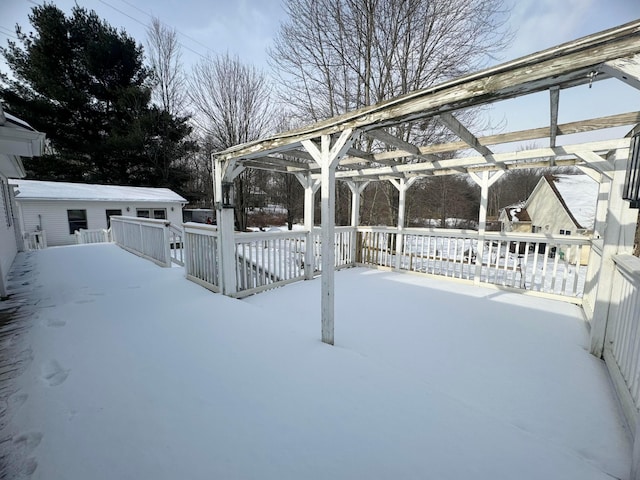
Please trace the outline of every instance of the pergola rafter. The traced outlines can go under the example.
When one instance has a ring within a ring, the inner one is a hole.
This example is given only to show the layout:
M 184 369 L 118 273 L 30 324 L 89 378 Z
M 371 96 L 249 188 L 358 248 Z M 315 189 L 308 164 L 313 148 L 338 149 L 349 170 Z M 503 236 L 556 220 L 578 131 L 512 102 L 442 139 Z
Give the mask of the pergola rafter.
M 305 187 L 305 226 L 312 226 L 307 216 L 313 214 L 309 205 L 319 181 L 322 191 L 322 271 L 323 341 L 333 344 L 333 253 L 329 245 L 333 245 L 335 180 L 348 181 L 354 195 L 362 193 L 353 183 L 374 180 L 391 180 L 402 195 L 418 176 L 468 173 L 481 187 L 485 198 L 488 187 L 506 170 L 561 165 L 574 165 L 594 171 L 592 177 L 619 180 L 619 170 L 608 157 L 608 152 L 629 149 L 630 138 L 565 145 L 559 145 L 560 137 L 574 133 L 589 132 L 623 126 L 632 126 L 640 122 L 640 112 L 631 112 L 562 124 L 558 124 L 559 98 L 560 91 L 615 77 L 640 90 L 640 20 L 576 40 L 469 75 L 414 92 L 307 126 L 227 149 L 214 155 L 216 166 L 215 184 L 217 189 L 241 167 L 264 168 L 295 173 Z M 550 125 L 534 129 L 481 136 L 474 135 L 456 117 L 457 112 L 543 91 L 550 91 Z M 384 129 L 398 127 L 402 131 L 408 122 L 438 119 L 461 140 L 438 144 L 417 145 L 393 135 Z M 503 153 L 493 146 L 547 138 L 549 147 Z M 365 152 L 353 146 L 362 134 L 383 143 L 388 148 L 381 152 Z M 477 151 L 475 155 L 460 156 L 460 150 Z M 480 226 L 486 219 L 486 208 L 481 208 Z M 222 225 L 233 225 L 229 216 Z M 300 159 L 300 164 L 286 158 Z M 216 192 L 216 202 L 222 196 Z

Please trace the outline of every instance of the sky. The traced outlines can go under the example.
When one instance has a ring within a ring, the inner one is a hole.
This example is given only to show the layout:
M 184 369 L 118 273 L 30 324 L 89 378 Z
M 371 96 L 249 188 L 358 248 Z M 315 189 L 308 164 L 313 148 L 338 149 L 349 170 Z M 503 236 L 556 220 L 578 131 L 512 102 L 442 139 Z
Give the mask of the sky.
M 152 17 L 157 17 L 168 26 L 177 30 L 183 49 L 183 62 L 187 68 L 208 54 L 229 53 L 268 72 L 266 48 L 271 44 L 280 24 L 286 17 L 280 0 L 240 0 L 234 1 L 172 0 L 56 0 L 56 6 L 69 13 L 75 3 L 95 11 L 113 26 L 124 29 L 141 43 L 145 41 L 145 29 Z M 640 18 L 640 0 L 504 0 L 511 9 L 509 25 L 514 34 L 513 42 L 500 56 L 488 65 L 501 63 Z M 518 116 L 511 113 L 517 106 L 506 105 L 491 112 L 491 121 L 496 125 L 507 122 L 506 130 L 538 127 L 548 124 L 548 97 L 541 95 L 524 103 Z M 606 96 L 593 94 L 593 106 L 589 101 L 589 113 L 580 113 L 585 118 L 606 115 L 635 109 L 626 105 L 640 103 L 640 93 L 616 81 L 615 92 Z M 1 0 L 0 5 L 0 44 L 4 45 L 13 33 L 16 23 L 28 28 L 28 12 L 42 0 Z M 560 100 L 560 122 L 579 120 L 573 113 L 580 105 L 580 112 L 584 112 L 584 97 L 574 101 L 569 93 Z

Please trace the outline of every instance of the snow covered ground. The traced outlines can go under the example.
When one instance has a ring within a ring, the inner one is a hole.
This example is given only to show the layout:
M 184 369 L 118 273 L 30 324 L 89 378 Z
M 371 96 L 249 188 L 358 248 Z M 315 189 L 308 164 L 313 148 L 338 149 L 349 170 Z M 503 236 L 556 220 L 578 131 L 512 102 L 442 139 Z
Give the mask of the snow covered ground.
M 18 258 L 16 266 L 31 264 L 30 303 L 35 304 L 29 334 L 3 345 L 5 352 L 29 352 L 27 367 L 10 382 L 2 438 L 2 455 L 16 477 L 39 479 L 454 479 L 604 479 L 628 477 L 631 447 L 603 364 L 587 352 L 588 337 L 577 306 L 421 277 L 355 268 L 336 273 L 336 347 L 320 343 L 320 279 L 287 286 L 240 301 L 214 294 L 184 279 L 181 268 L 164 269 L 108 243 L 44 249 Z

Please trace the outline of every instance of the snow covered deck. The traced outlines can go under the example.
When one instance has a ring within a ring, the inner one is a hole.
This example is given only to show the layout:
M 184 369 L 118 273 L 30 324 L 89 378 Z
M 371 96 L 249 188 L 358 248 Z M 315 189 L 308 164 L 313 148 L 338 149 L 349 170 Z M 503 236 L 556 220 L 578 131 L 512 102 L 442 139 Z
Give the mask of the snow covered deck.
M 444 478 L 595 479 L 628 478 L 632 446 L 603 362 L 588 353 L 589 339 L 579 307 L 570 304 L 406 274 L 356 268 L 336 273 L 335 318 L 336 346 L 320 342 L 320 279 L 300 282 L 239 301 L 211 292 L 185 279 L 182 268 L 163 269 L 110 243 L 45 249 L 20 255 L 13 270 L 16 305 L 29 329 L 19 337 L 3 336 L 2 355 L 21 359 L 19 375 L 3 380 L 6 408 L 0 412 L 2 449 L 6 478 L 64 479 L 267 479 Z

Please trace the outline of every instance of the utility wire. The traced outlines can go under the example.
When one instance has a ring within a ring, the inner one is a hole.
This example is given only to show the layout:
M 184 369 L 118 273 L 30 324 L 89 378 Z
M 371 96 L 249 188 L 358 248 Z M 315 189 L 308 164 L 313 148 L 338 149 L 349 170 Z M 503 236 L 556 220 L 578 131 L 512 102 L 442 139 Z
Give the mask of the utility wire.
M 101 3 L 124 15 L 134 21 L 138 23 L 146 28 L 149 28 L 149 25 L 134 17 L 126 13 L 114 6 L 104 0 L 97 0 Z M 204 59 L 208 58 L 207 57 L 178 41 L 178 43 L 181 47 L 197 55 Z
M 188 39 L 201 46 L 211 53 L 214 53 L 208 46 L 188 35 L 160 20 L 161 23 L 167 27 L 175 30 L 179 34 Z M 120 0 L 120 1 L 146 15 L 151 18 L 155 18 L 151 13 L 146 12 L 135 5 L 126 0 Z
M 0 26 L 0 34 L 19 40 L 19 38 L 15 35 L 15 31 L 12 30 L 2 26 Z

